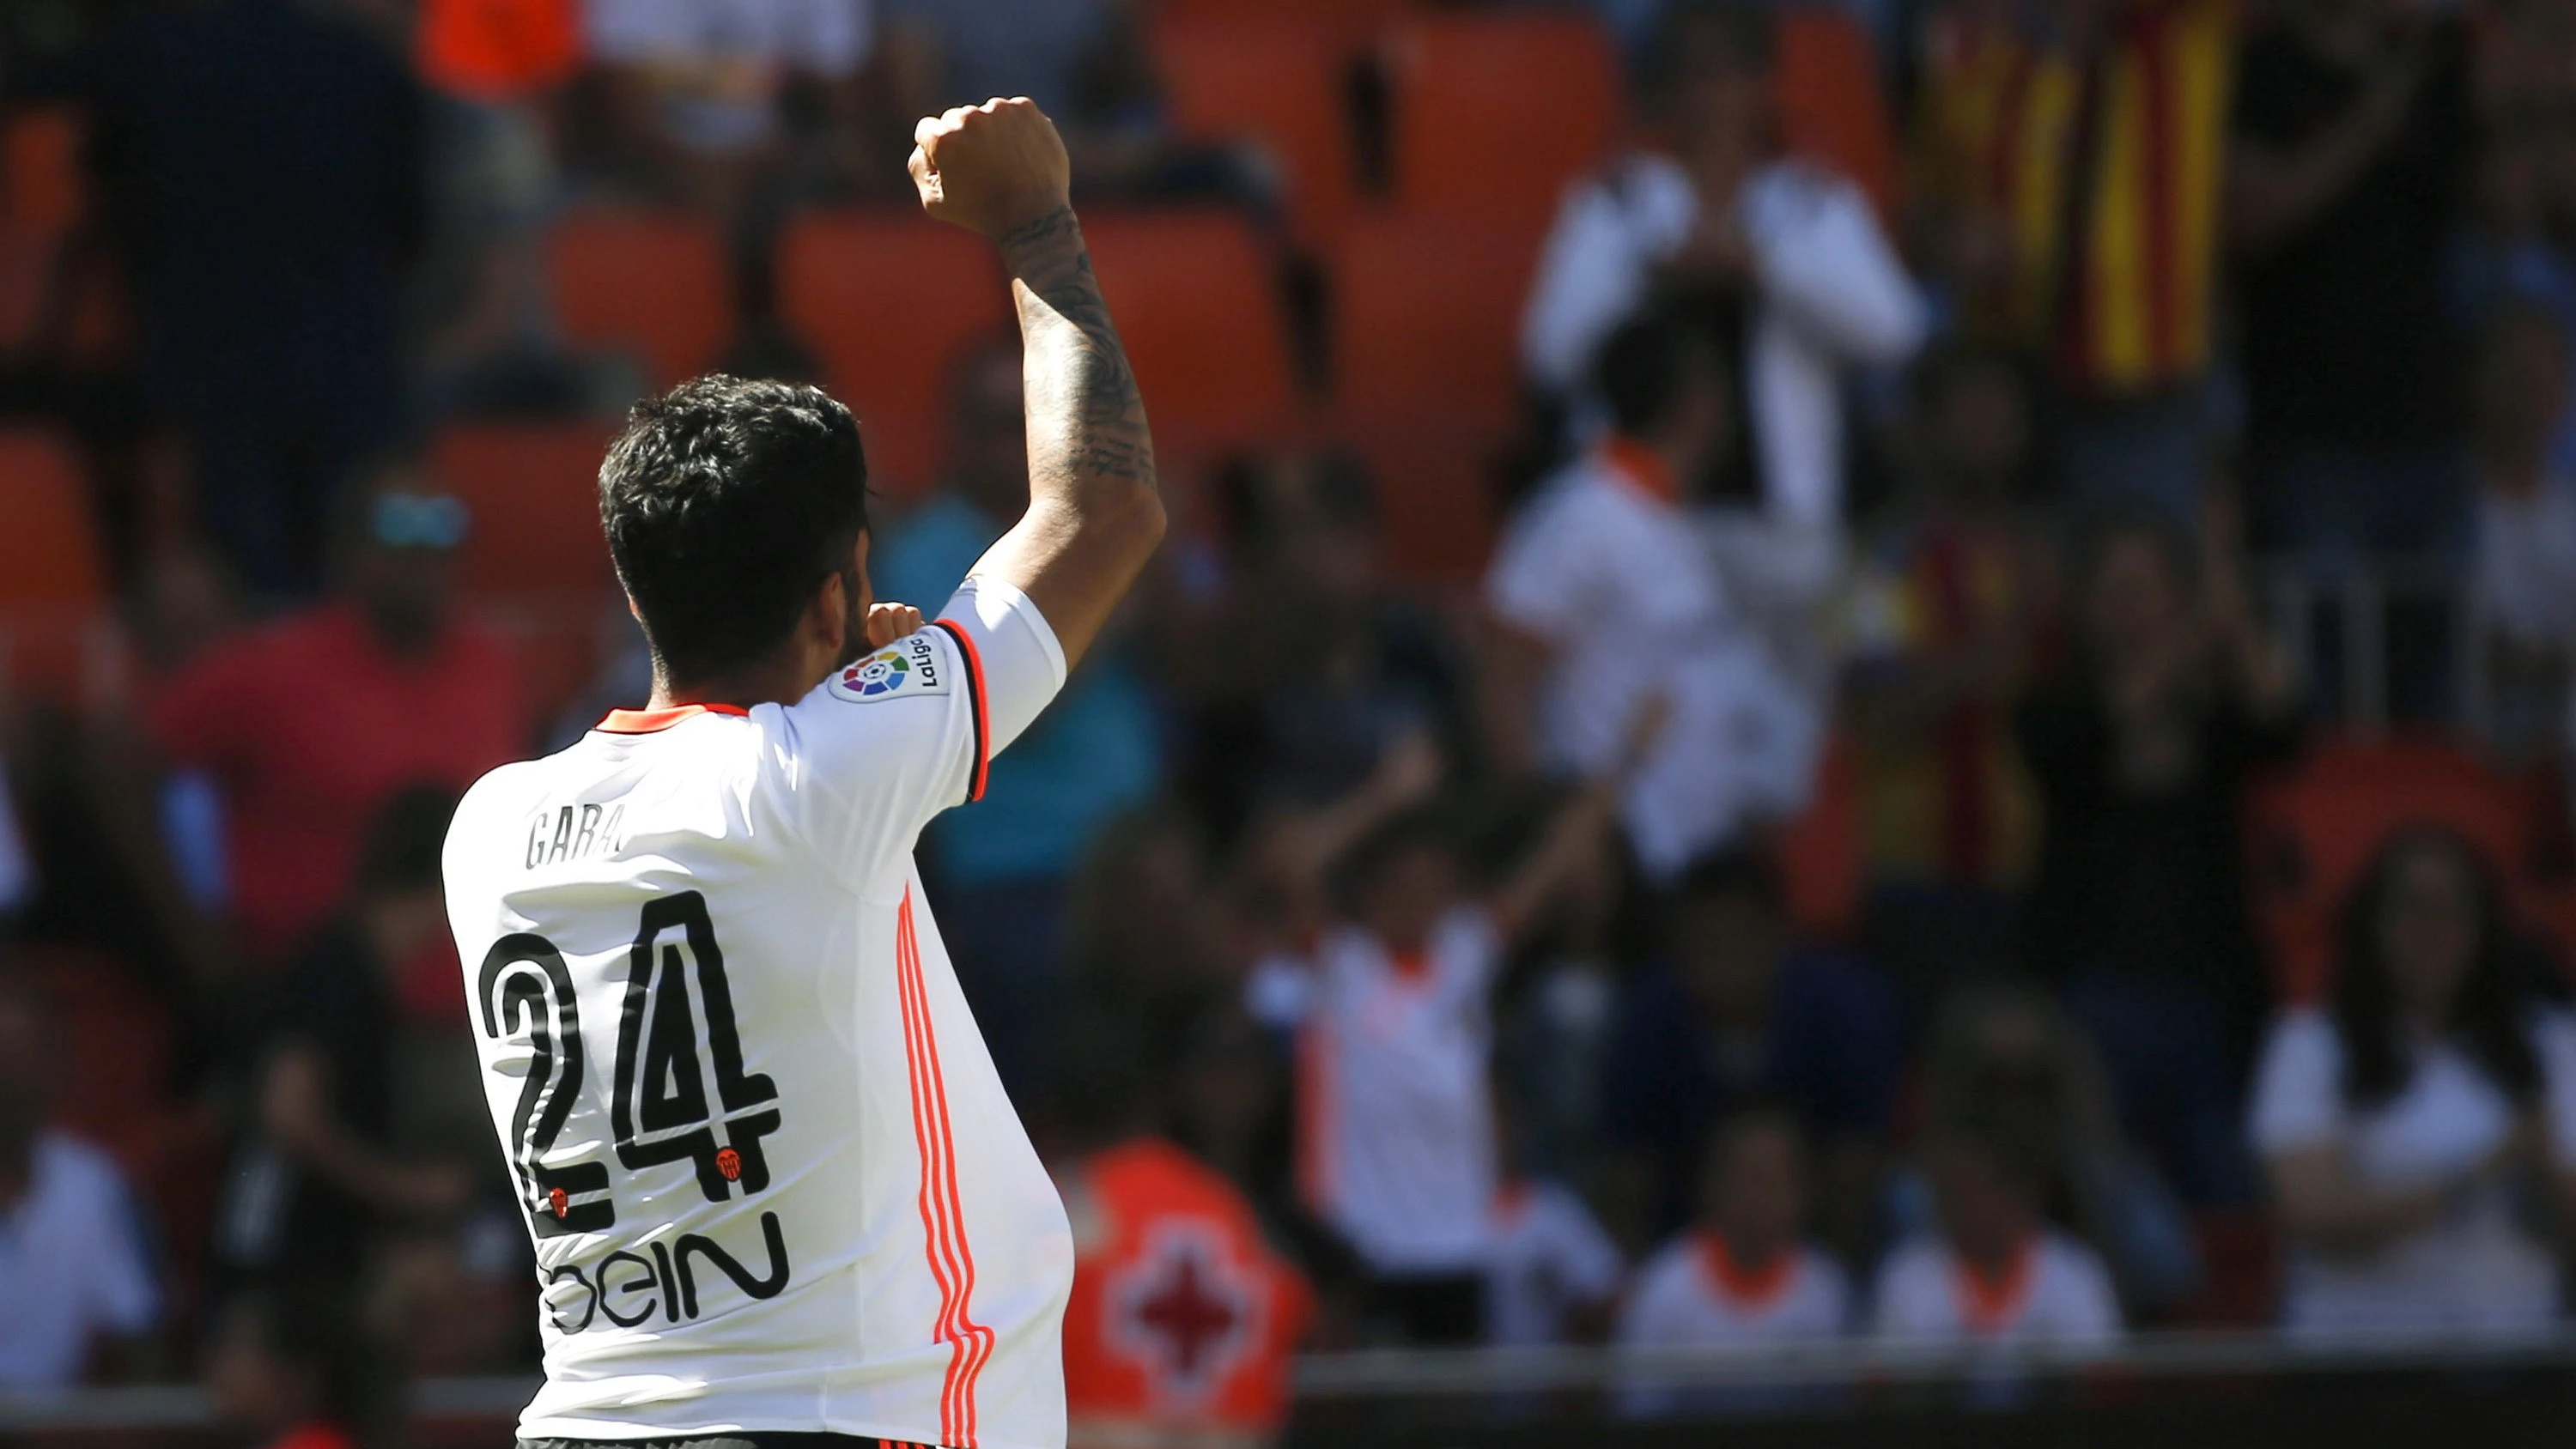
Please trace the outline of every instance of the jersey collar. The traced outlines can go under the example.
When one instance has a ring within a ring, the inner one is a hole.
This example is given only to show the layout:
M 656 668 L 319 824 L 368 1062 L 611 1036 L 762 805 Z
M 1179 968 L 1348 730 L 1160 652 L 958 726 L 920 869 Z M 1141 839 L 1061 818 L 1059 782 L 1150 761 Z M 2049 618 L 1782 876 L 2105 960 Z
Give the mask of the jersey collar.
M 1663 457 L 1642 443 L 1621 435 L 1613 434 L 1602 441 L 1598 448 L 1601 461 L 1622 483 L 1651 500 L 1669 506 L 1680 502 L 1680 481 Z
M 648 734 L 668 729 L 692 717 L 703 714 L 747 716 L 749 711 L 743 707 L 721 703 L 689 703 L 656 710 L 640 710 L 612 709 L 595 729 L 599 732 L 618 734 Z

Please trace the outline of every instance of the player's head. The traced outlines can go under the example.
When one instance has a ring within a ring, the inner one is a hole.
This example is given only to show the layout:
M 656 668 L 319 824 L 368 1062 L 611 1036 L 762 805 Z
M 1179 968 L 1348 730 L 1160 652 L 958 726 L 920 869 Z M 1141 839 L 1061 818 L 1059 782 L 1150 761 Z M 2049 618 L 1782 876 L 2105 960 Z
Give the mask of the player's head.
M 601 466 L 600 499 L 603 525 L 616 568 L 666 682 L 699 686 L 793 666 L 811 685 L 863 648 L 870 595 L 865 569 L 866 467 L 857 425 L 847 409 L 817 388 L 710 374 L 636 404 Z
M 1620 435 L 1661 451 L 1686 478 L 1705 468 L 1723 449 L 1732 421 L 1724 362 L 1706 334 L 1678 318 L 1651 309 L 1620 325 L 1603 343 L 1595 359 L 1595 384 Z
M 1766 1014 L 1787 936 L 1783 883 L 1770 856 L 1753 848 L 1736 848 L 1710 854 L 1689 867 L 1675 889 L 1669 917 L 1672 956 L 1686 990 L 1703 1010 L 1720 1020 L 1749 1021 Z
M 1703 1223 L 1726 1238 L 1733 1251 L 1760 1259 L 1794 1244 L 1803 1232 L 1809 1208 L 1810 1190 L 1804 1135 L 1795 1116 L 1775 1103 L 1746 1106 L 1726 1116 L 1712 1136 L 1702 1166 L 1698 1200 Z

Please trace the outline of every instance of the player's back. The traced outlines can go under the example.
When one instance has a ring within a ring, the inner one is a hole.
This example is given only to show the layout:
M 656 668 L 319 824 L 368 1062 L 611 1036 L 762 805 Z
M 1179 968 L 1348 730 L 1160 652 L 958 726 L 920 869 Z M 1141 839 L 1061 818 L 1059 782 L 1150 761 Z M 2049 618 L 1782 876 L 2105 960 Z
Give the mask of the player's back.
M 619 713 L 559 755 L 498 770 L 468 794 L 447 843 L 448 890 L 494 1117 L 529 1215 L 544 1292 L 547 1383 L 521 1423 L 528 1437 L 613 1437 L 726 1429 L 827 1430 L 919 1442 L 1003 1446 L 1053 1442 L 1063 1431 L 1056 1330 L 1073 1259 L 1062 1210 L 1001 1088 L 956 985 L 909 856 L 922 823 L 978 789 L 992 728 L 981 659 L 1001 655 L 1023 680 L 1004 724 L 1016 734 L 1062 678 L 1052 639 L 1012 627 L 1013 600 L 994 600 L 982 625 L 929 627 L 840 673 L 797 704 Z M 951 611 L 975 616 L 971 590 Z

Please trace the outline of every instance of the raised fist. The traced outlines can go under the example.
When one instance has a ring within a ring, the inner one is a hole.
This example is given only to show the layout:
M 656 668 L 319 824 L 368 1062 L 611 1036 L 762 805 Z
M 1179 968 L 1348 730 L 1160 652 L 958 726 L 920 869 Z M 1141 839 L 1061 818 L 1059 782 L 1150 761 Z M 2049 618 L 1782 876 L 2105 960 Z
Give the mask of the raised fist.
M 1069 204 L 1069 164 L 1064 146 L 1051 120 L 1031 101 L 1022 96 L 953 109 L 918 123 L 909 168 L 928 215 L 995 239 Z

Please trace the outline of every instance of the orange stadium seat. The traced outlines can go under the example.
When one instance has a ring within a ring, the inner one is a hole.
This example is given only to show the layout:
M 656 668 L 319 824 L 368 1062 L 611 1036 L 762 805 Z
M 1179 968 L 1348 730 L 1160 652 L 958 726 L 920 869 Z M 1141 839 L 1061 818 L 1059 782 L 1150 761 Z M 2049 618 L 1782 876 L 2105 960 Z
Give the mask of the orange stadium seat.
M 1005 331 L 1010 319 L 1008 296 L 990 246 L 963 231 L 927 220 L 909 208 L 885 212 L 843 211 L 805 215 L 789 225 L 781 241 L 778 268 L 779 301 L 784 320 L 821 362 L 831 390 L 858 414 L 866 444 L 872 486 L 899 498 L 915 496 L 935 482 L 944 459 L 950 374 L 979 339 Z
M 2454 830 L 2485 854 L 2505 884 L 2510 902 L 2525 910 L 2533 903 L 2527 880 L 2534 836 L 2532 806 L 2521 789 L 2473 758 L 2441 742 L 2398 741 L 2374 744 L 2339 742 L 2321 749 L 2294 774 L 2256 787 L 2250 809 L 2251 886 L 2258 922 L 2273 953 L 2276 989 L 2287 1000 L 2310 999 L 2329 978 L 2343 906 L 2374 854 L 2391 836 L 2410 825 L 2428 824 Z
M 1897 182 L 1897 152 L 1885 93 L 1879 78 L 1874 43 L 1861 21 L 1841 9 L 1823 6 L 1800 6 L 1781 10 L 1778 40 L 1777 101 L 1784 140 L 1792 152 L 1826 164 L 1864 189 L 1884 218 L 1892 216 Z
M 1394 214 L 1356 218 L 1331 253 L 1332 359 L 1335 394 L 1343 411 L 1370 417 L 1424 416 L 1501 430 L 1514 412 L 1518 387 L 1518 327 L 1541 239 L 1535 228 L 1500 228 L 1450 217 Z
M 443 431 L 432 445 L 431 467 L 443 484 L 473 508 L 472 530 L 460 560 L 460 583 L 476 596 L 514 599 L 577 596 L 588 603 L 614 583 L 600 529 L 596 488 L 599 465 L 610 430 L 601 422 L 460 424 Z
M 548 271 L 557 319 L 568 341 L 579 347 L 623 351 L 638 358 L 652 387 L 666 387 L 707 368 L 729 340 L 735 327 L 733 285 L 724 241 L 713 226 L 686 215 L 590 208 L 556 223 L 548 240 Z
M 58 694 L 68 692 L 82 679 L 90 644 L 106 603 L 106 572 L 80 460 L 66 441 L 41 431 L 0 431 L 0 543 L 0 683 Z
M 1161 11 L 1166 18 L 1179 21 L 1220 20 L 1292 20 L 1307 27 L 1327 43 L 1348 48 L 1363 43 L 1408 9 L 1407 0 L 1166 0 Z
M 1624 89 L 1615 47 L 1603 28 L 1588 16 L 1559 13 L 1505 13 L 1475 16 L 1434 16 L 1408 20 L 1391 32 L 1384 51 L 1391 91 L 1393 181 L 1400 206 L 1460 216 L 1521 218 L 1550 216 L 1568 182 L 1603 157 L 1623 123 Z
M 1493 431 L 1479 427 L 1461 427 L 1434 419 L 1386 418 L 1346 418 L 1339 426 L 1340 441 L 1365 462 L 1377 486 L 1388 567 L 1402 578 L 1423 583 L 1462 584 L 1481 573 L 1498 529 L 1495 480 L 1506 446 Z
M 23 112 L 10 119 L 0 133 L 0 216 L 12 225 L 54 236 L 72 227 L 87 211 L 87 185 L 82 166 L 85 126 L 79 114 L 70 108 L 46 107 Z
M 569 702 L 594 668 L 598 630 L 615 582 L 600 527 L 595 480 L 609 429 L 598 422 L 552 424 L 471 424 L 447 428 L 433 443 L 429 463 L 438 478 L 473 509 L 472 529 L 459 562 L 460 585 L 479 610 L 517 648 L 532 702 L 542 718 Z
M 1270 441 L 1297 422 L 1300 406 L 1291 366 L 1276 258 L 1247 222 L 1228 212 L 1108 213 L 1086 219 L 1085 230 L 1098 276 L 1150 410 L 1158 446 L 1171 477 L 1218 451 Z
M 1265 147 L 1283 169 L 1289 222 L 1298 239 L 1312 244 L 1329 234 L 1353 206 L 1354 147 L 1344 83 L 1346 53 L 1316 27 L 1288 18 L 1179 18 L 1159 25 L 1153 45 L 1174 125 L 1184 138 L 1207 143 L 1255 142 Z

